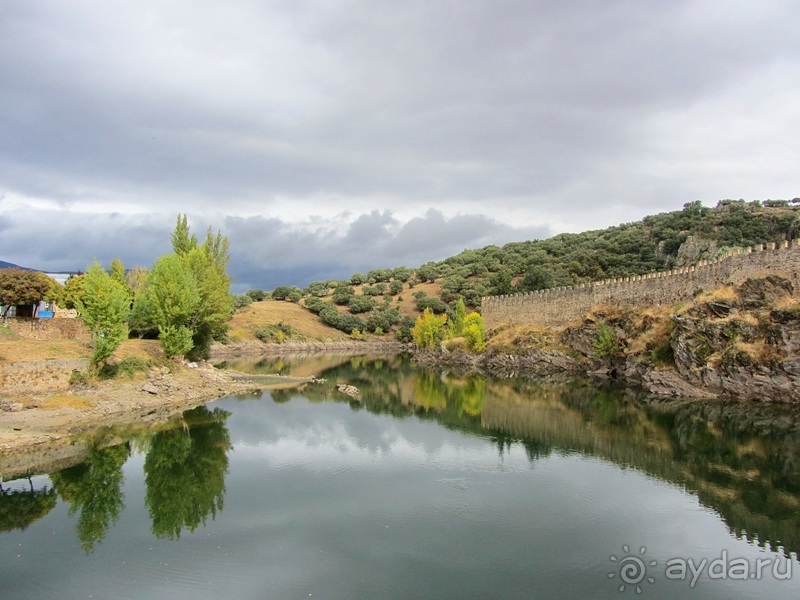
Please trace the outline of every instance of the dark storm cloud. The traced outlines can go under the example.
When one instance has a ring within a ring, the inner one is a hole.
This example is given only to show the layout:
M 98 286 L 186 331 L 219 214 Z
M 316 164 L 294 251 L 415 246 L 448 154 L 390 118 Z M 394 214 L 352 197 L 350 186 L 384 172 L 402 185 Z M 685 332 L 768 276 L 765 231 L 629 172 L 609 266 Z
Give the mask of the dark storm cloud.
M 0 218 L 14 237 L 14 255 L 25 264 L 66 264 L 59 248 L 75 246 L 81 259 L 93 247 L 133 243 L 117 252 L 139 263 L 155 240 L 146 236 L 183 211 L 204 222 L 225 222 L 244 238 L 231 240 L 259 257 L 260 270 L 273 255 L 309 276 L 343 264 L 348 272 L 367 266 L 365 247 L 382 264 L 416 263 L 519 233 L 589 229 L 635 219 L 698 199 L 710 205 L 725 197 L 774 198 L 798 196 L 800 152 L 800 35 L 800 6 L 791 1 L 695 0 L 672 1 L 438 0 L 379 3 L 362 0 L 259 2 L 75 0 L 63 3 L 30 0 L 4 5 L 0 26 L 0 191 L 16 201 L 0 200 Z M 41 234 L 47 226 L 16 213 L 25 202 L 58 211 L 58 228 L 50 238 Z M 113 244 L 91 225 L 115 210 L 126 216 L 131 228 L 113 226 Z M 272 279 L 265 271 L 251 270 L 245 280 Z M 265 239 L 261 226 L 272 226 L 273 235 Z M 318 252 L 306 261 L 308 247 Z
M 430 260 L 439 260 L 468 248 L 546 236 L 550 233 L 545 229 L 510 227 L 481 215 L 459 215 L 449 219 L 434 209 L 424 215 L 402 223 L 388 211 L 376 211 L 355 217 L 350 223 L 343 221 L 340 229 L 327 230 L 313 224 L 291 224 L 276 218 L 252 217 L 248 218 L 230 217 L 219 220 L 190 220 L 191 229 L 202 240 L 208 227 L 229 237 L 231 252 L 230 272 L 235 291 L 242 292 L 252 288 L 271 289 L 278 285 L 305 285 L 311 281 L 345 278 L 356 272 L 377 268 L 391 268 L 403 265 L 414 267 Z M 48 271 L 81 271 L 95 258 L 108 267 L 112 258 L 120 258 L 128 268 L 136 265 L 151 266 L 160 255 L 171 251 L 170 236 L 175 222 L 115 213 L 104 215 L 84 215 L 78 222 L 64 218 L 65 212 L 43 211 L 6 218 L 0 225 L 6 228 L 0 238 L 0 257 L 9 262 Z
M 458 215 L 449 219 L 436 210 L 430 210 L 424 215 L 404 223 L 399 221 L 388 211 L 376 211 L 361 215 L 340 230 L 324 231 L 319 229 L 293 226 L 277 219 L 229 217 L 225 221 L 224 230 L 235 243 L 232 247 L 231 273 L 239 289 L 255 288 L 271 289 L 277 285 L 303 285 L 314 280 L 347 278 L 354 273 L 376 268 L 391 268 L 403 265 L 415 267 L 430 260 L 441 260 L 464 249 L 527 239 L 546 237 L 550 232 L 543 228 L 513 228 L 481 215 Z

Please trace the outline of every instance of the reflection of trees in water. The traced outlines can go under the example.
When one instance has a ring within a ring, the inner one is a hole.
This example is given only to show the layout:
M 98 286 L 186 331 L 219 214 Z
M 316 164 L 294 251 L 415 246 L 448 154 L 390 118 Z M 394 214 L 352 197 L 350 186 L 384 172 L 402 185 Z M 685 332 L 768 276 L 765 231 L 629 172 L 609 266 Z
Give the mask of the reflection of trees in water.
M 92 447 L 85 462 L 51 475 L 51 479 L 61 499 L 70 504 L 69 516 L 81 511 L 75 528 L 79 542 L 84 551 L 88 553 L 103 539 L 111 523 L 117 521 L 124 507 L 122 487 L 124 477 L 121 469 L 131 452 L 129 444 L 125 443 L 101 449 Z
M 230 437 L 225 422 L 230 413 L 217 408 L 212 411 L 203 406 L 184 413 L 185 427 L 159 432 L 153 436 L 144 464 L 146 490 L 146 502 L 152 521 L 152 531 L 157 537 L 177 539 L 184 528 L 190 531 L 205 523 L 208 516 L 215 518 L 218 511 L 222 511 L 225 488 L 225 476 L 228 471 L 227 451 L 231 448 Z
M 734 534 L 776 549 L 779 543 L 785 552 L 800 551 L 800 526 L 796 517 L 800 504 L 800 429 L 791 408 L 746 404 L 642 402 L 611 386 L 598 386 L 582 381 L 563 383 L 536 382 L 517 378 L 498 380 L 475 377 L 456 377 L 416 369 L 404 358 L 377 363 L 363 357 L 320 374 L 329 382 L 326 386 L 310 386 L 300 393 L 313 401 L 336 400 L 373 413 L 435 420 L 445 427 L 489 438 L 501 454 L 520 443 L 531 461 L 550 455 L 555 449 L 593 455 L 639 470 L 696 491 L 701 502 L 719 512 Z M 346 398 L 334 389 L 337 382 L 353 383 L 362 391 L 358 403 Z M 299 394 L 295 391 L 286 391 L 282 401 Z
M 5 490 L 0 484 L 0 532 L 11 531 L 17 529 L 23 530 L 33 523 L 47 515 L 56 505 L 57 499 L 56 489 L 52 487 L 35 490 L 31 482 L 31 490 Z

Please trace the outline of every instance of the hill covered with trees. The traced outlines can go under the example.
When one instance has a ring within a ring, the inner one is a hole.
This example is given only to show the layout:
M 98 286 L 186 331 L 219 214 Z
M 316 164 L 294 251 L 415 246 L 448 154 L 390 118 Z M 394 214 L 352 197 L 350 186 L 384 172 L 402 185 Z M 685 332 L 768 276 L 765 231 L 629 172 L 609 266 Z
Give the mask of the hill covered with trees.
M 365 273 L 355 273 L 347 280 L 314 281 L 305 287 L 281 286 L 267 294 L 257 289 L 247 293 L 250 299 L 268 298 L 300 302 L 328 323 L 346 332 L 370 330 L 385 333 L 394 328 L 401 340 L 406 337 L 410 319 L 428 307 L 435 313 L 451 313 L 460 298 L 468 307 L 479 308 L 482 296 L 506 294 L 580 284 L 607 278 L 627 277 L 692 264 L 702 259 L 711 259 L 730 249 L 800 237 L 800 197 L 793 200 L 768 200 L 764 201 L 722 200 L 713 209 L 698 202 L 688 203 L 680 210 L 648 216 L 638 221 L 598 230 L 560 234 L 550 238 L 467 250 L 441 261 L 430 261 L 418 267 L 377 268 Z

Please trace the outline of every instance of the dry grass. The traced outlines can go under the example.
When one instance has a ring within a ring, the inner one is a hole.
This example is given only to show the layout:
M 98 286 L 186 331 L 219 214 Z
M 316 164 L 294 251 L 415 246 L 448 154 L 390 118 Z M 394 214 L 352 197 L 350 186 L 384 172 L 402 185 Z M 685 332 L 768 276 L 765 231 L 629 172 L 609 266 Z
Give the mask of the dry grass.
M 697 296 L 694 303 L 700 304 L 718 301 L 734 301 L 738 299 L 737 294 L 733 286 L 727 285 L 729 286 L 722 286 L 708 292 L 704 292 Z
M 633 354 L 641 354 L 650 351 L 654 348 L 667 342 L 671 334 L 673 325 L 670 317 L 673 313 L 673 307 L 661 306 L 663 307 L 653 307 L 638 311 L 635 316 L 636 320 L 636 329 L 642 333 L 634 338 L 629 345 L 629 352 Z
M 787 295 L 779 299 L 773 303 L 773 308 L 786 311 L 791 311 L 800 308 L 800 303 L 797 298 L 787 294 Z
M 499 352 L 516 352 L 526 349 L 546 349 L 560 347 L 554 337 L 554 330 L 548 327 L 531 325 L 515 325 L 499 328 L 492 332 L 486 348 Z
M 113 354 L 114 359 L 120 361 L 129 358 L 138 358 L 146 361 L 149 360 L 156 362 L 165 361 L 165 357 L 159 341 L 157 340 L 129 339 L 122 342 L 119 348 Z
M 16 400 L 26 406 L 35 405 L 44 410 L 54 410 L 66 408 L 87 409 L 95 406 L 95 401 L 91 399 L 69 394 L 53 394 L 41 399 L 35 399 L 28 397 L 23 397 Z
M 0 362 L 7 363 L 25 361 L 82 358 L 90 358 L 91 350 L 87 343 L 74 340 L 33 340 L 20 338 L 15 340 L 0 339 Z
M 774 346 L 767 344 L 765 340 L 761 339 L 752 342 L 737 341 L 734 345 L 737 351 L 743 352 L 757 363 L 762 364 L 768 363 L 774 360 L 779 360 L 782 358 L 777 350 Z
M 349 339 L 348 335 L 324 324 L 318 316 L 295 303 L 284 301 L 267 301 L 255 302 L 235 313 L 229 323 L 231 327 L 229 334 L 229 339 L 234 342 L 243 341 L 253 341 L 257 339 L 253 332 L 260 327 L 281 322 L 289 324 L 297 330 L 299 335 L 304 339 L 323 340 L 340 340 Z

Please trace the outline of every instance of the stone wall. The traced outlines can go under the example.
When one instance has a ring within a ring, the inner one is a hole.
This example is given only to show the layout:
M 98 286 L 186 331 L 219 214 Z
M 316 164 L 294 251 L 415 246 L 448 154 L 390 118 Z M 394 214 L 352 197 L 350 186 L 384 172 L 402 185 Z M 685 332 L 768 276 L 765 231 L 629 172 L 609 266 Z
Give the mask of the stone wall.
M 90 340 L 89 331 L 80 319 L 62 318 L 32 318 L 14 317 L 7 319 L 6 323 L 11 331 L 24 338 L 42 340 L 67 339 Z
M 690 301 L 698 292 L 711 290 L 725 284 L 739 285 L 748 278 L 776 274 L 791 280 L 796 296 L 800 290 L 800 239 L 777 245 L 773 243 L 731 251 L 716 260 L 699 262 L 696 266 L 682 268 L 639 276 L 605 280 L 592 283 L 511 295 L 482 298 L 482 312 L 485 324 L 489 329 L 503 323 L 559 326 L 584 315 L 594 306 L 605 305 L 639 307 L 679 304 Z

